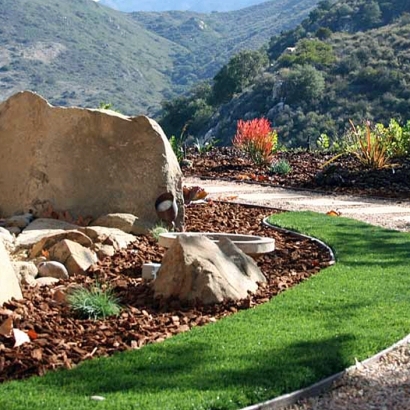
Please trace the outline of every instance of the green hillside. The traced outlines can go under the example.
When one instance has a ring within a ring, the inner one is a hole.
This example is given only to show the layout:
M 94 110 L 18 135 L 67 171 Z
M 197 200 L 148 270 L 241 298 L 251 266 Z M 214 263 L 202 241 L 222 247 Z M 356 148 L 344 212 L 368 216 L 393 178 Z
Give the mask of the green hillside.
M 145 30 L 127 15 L 102 6 L 89 0 L 71 0 L 66 2 L 55 0 L 1 0 L 0 5 L 0 14 L 2 18 L 0 29 L 0 101 L 19 90 L 28 89 L 36 91 L 48 98 L 54 104 L 96 107 L 101 101 L 110 101 L 113 105 L 130 114 L 157 110 L 159 102 L 164 96 L 173 92 L 173 86 L 169 75 L 176 57 L 185 55 L 186 51 L 179 46 Z
M 272 34 L 293 26 L 302 20 L 316 0 L 304 0 L 299 6 L 295 0 L 266 3 L 248 11 L 204 15 L 161 13 L 143 15 L 122 13 L 88 0 L 1 0 L 0 5 L 0 102 L 20 90 L 29 89 L 38 92 L 55 105 L 96 107 L 102 102 L 109 102 L 117 109 L 126 114 L 146 113 L 153 116 L 159 111 L 161 100 L 167 100 L 185 91 L 198 80 L 211 76 L 229 59 L 233 52 L 242 47 L 259 47 L 269 39 Z M 206 18 L 206 29 L 199 29 L 201 19 Z M 281 14 L 281 7 L 287 8 L 293 12 Z M 178 26 L 175 30 L 175 36 L 171 35 L 174 26 Z M 270 3 L 278 4 L 273 9 Z M 279 20 L 275 14 L 282 15 Z
M 217 105 L 211 99 L 217 90 L 213 82 L 207 95 L 191 92 L 190 101 L 185 101 L 185 106 L 194 106 L 198 98 L 202 98 L 201 113 L 207 112 L 207 118 L 202 118 L 201 127 L 194 137 L 202 136 L 207 132 L 227 146 L 235 133 L 237 120 L 266 116 L 278 130 L 280 142 L 288 146 L 312 148 L 321 134 L 325 133 L 334 141 L 340 138 L 351 119 L 355 122 L 370 120 L 388 123 L 391 117 L 403 122 L 410 118 L 410 15 L 410 2 L 402 0 L 343 0 L 332 2 L 324 0 L 297 28 L 272 38 L 267 51 L 271 63 L 243 87 L 239 87 L 229 100 Z M 167 104 L 162 120 L 168 133 L 177 131 L 167 129 L 175 105 Z M 196 112 L 185 113 L 185 118 L 179 116 L 179 123 L 194 123 Z
M 245 49 L 256 49 L 265 45 L 272 36 L 293 28 L 307 16 L 317 3 L 317 0 L 275 0 L 231 12 L 204 14 L 192 12 L 182 12 L 174 11 L 158 13 L 153 12 L 149 13 L 145 12 L 132 13 L 132 17 L 147 29 L 184 47 L 189 52 L 176 63 L 176 68 L 172 75 L 173 82 L 183 85 L 190 84 L 214 76 L 219 69 L 226 63 L 233 54 Z

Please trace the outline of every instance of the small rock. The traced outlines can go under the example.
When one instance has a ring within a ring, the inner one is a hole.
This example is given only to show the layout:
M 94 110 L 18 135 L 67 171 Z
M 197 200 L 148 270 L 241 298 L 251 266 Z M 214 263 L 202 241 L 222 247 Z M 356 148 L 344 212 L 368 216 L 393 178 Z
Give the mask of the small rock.
M 94 249 L 96 253 L 99 260 L 103 260 L 106 257 L 110 257 L 114 255 L 115 253 L 115 249 L 113 246 L 106 244 L 96 244 Z
M 101 216 L 91 223 L 90 226 L 100 226 L 110 228 L 114 228 L 119 229 L 126 233 L 133 233 L 133 229 L 134 225 L 138 226 L 138 217 L 134 215 L 126 213 L 113 213 Z
M 33 219 L 33 215 L 29 213 L 21 215 L 15 215 L 5 220 L 5 226 L 8 227 L 17 227 L 23 229 L 27 227 L 31 222 Z
M 40 262 L 38 266 L 38 275 L 40 278 L 49 277 L 59 279 L 68 279 L 69 275 L 67 270 L 65 266 L 61 263 L 56 261 L 48 261 L 46 262 Z
M 55 284 L 59 282 L 59 279 L 58 279 L 51 277 L 42 277 L 35 279 L 38 285 L 41 286 L 50 286 Z
M 29 285 L 27 286 L 33 287 L 37 286 L 37 282 L 35 278 L 27 271 L 22 271 L 19 276 L 19 278 L 20 284 L 25 285 Z
M 65 239 L 53 246 L 50 250 L 50 256 L 52 259 L 57 260 L 65 265 L 70 275 L 77 274 L 83 274 L 87 269 L 98 261 L 97 255 L 88 248 L 86 248 L 75 242 Z
M 16 274 L 20 281 L 21 281 L 21 277 L 23 273 L 29 275 L 33 278 L 37 277 L 38 271 L 37 267 L 33 262 L 17 261 L 12 261 L 12 264 Z
M 90 399 L 93 400 L 97 401 L 101 401 L 105 400 L 105 397 L 99 396 L 91 396 Z
M 21 228 L 15 226 L 12 226 L 4 228 L 9 231 L 11 234 L 15 235 L 19 235 L 21 232 Z

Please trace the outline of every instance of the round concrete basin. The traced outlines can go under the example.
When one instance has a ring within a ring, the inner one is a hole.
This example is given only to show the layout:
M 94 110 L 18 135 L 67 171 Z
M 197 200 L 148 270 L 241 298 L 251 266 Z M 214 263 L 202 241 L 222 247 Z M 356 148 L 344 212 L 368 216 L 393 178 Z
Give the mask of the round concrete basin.
M 271 238 L 251 235 L 247 235 L 224 233 L 198 232 L 169 232 L 160 234 L 158 244 L 164 247 L 169 248 L 178 235 L 199 236 L 197 235 L 205 236 L 217 244 L 222 236 L 232 241 L 235 245 L 245 253 L 249 255 L 259 255 L 265 253 L 272 252 L 275 248 L 275 240 Z

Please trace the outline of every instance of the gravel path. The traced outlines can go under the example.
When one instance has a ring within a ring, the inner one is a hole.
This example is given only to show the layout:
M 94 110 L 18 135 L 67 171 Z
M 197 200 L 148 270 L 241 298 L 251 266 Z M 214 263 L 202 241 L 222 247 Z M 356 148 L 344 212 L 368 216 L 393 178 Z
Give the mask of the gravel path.
M 321 193 L 312 191 L 277 188 L 255 184 L 215 180 L 211 180 L 189 177 L 184 180 L 185 185 L 192 186 L 196 185 L 205 189 L 208 193 L 208 198 L 260 205 L 292 211 L 307 210 L 324 213 L 334 209 L 343 216 L 363 221 L 375 225 L 402 231 L 410 231 L 410 200 L 400 200 L 368 198 L 354 196 L 340 195 L 333 193 Z
M 184 181 L 186 185 L 197 185 L 205 189 L 208 193 L 208 198 L 268 206 L 280 209 L 289 210 L 310 210 L 318 212 L 327 212 L 333 209 L 345 216 L 387 228 L 410 232 L 410 201 L 400 201 L 364 198 L 331 194 L 324 195 L 316 192 L 289 190 L 267 187 L 251 184 L 199 179 L 200 178 L 188 178 Z M 354 368 L 347 371 L 343 377 L 333 384 L 332 388 L 322 395 L 303 400 L 285 409 L 290 410 L 410 410 L 410 343 L 406 342 L 374 361 L 366 365 L 359 363 Z M 260 409 L 280 408 L 267 406 Z

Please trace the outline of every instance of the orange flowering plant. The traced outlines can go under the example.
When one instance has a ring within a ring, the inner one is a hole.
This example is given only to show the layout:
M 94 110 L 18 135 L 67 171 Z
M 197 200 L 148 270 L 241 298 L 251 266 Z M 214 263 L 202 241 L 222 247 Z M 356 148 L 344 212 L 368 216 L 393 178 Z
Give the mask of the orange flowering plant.
M 239 120 L 237 124 L 237 131 L 233 141 L 233 145 L 248 154 L 252 161 L 258 166 L 269 165 L 271 164 L 273 156 L 277 149 L 278 137 L 276 131 L 272 129 L 271 124 L 266 118 L 259 118 L 248 121 Z

